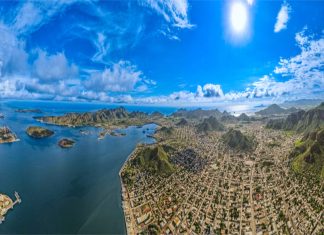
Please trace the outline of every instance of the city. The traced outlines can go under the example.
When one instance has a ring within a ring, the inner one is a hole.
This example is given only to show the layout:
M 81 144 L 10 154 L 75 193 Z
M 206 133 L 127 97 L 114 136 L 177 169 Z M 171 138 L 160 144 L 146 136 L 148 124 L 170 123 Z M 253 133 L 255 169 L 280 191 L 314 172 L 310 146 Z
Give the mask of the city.
M 296 141 L 300 136 L 287 133 L 283 131 L 277 131 L 266 129 L 259 123 L 244 124 L 241 128 L 244 133 L 255 136 L 258 144 L 254 152 L 247 153 L 237 152 L 227 148 L 221 141 L 221 133 L 212 133 L 207 136 L 197 134 L 191 126 L 176 128 L 174 135 L 167 140 L 163 140 L 157 144 L 173 146 L 175 142 L 182 144 L 177 145 L 177 151 L 180 152 L 189 147 L 201 158 L 199 161 L 206 159 L 207 164 L 203 163 L 204 167 L 198 171 L 193 169 L 196 165 L 179 166 L 176 171 L 167 177 L 155 174 L 150 174 L 137 168 L 136 175 L 136 181 L 131 185 L 124 184 L 123 191 L 123 202 L 128 234 L 137 234 L 141 232 L 153 231 L 157 233 L 176 234 L 282 234 L 320 234 L 323 230 L 323 183 L 305 181 L 291 172 L 289 154 Z

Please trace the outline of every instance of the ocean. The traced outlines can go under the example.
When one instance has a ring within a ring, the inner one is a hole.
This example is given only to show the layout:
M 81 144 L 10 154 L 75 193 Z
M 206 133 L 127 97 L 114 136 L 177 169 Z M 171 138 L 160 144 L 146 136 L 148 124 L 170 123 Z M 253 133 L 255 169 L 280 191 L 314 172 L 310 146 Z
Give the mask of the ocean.
M 31 234 L 42 233 L 125 234 L 125 227 L 121 201 L 121 191 L 118 173 L 127 158 L 138 143 L 153 143 L 154 139 L 146 136 L 154 132 L 156 126 L 154 124 L 146 125 L 140 128 L 134 127 L 118 130 L 127 134 L 125 136 L 117 137 L 107 136 L 102 140 L 97 139 L 100 129 L 91 127 L 81 128 L 69 128 L 43 124 L 34 120 L 32 116 L 43 115 L 58 115 L 67 112 L 81 112 L 113 107 L 103 105 L 43 102 L 0 102 L 0 113 L 4 114 L 5 118 L 0 120 L 0 125 L 7 125 L 16 133 L 20 141 L 13 143 L 0 145 L 0 192 L 14 198 L 14 192 L 17 191 L 21 197 L 22 203 L 15 206 L 13 210 L 9 211 L 4 222 L 0 226 L 0 233 L 10 234 L 27 233 Z M 36 125 L 45 126 L 55 132 L 53 136 L 43 139 L 33 139 L 24 132 L 29 125 Z M 56 143 L 63 137 L 73 138 L 77 142 L 72 149 L 61 149 Z M 18 113 L 14 111 L 18 108 L 38 108 L 42 110 L 42 114 L 28 113 Z M 89 135 L 80 135 L 80 129 L 90 131 Z M 150 112 L 150 107 L 142 108 L 133 109 Z M 172 112 L 172 109 L 164 109 L 164 113 Z

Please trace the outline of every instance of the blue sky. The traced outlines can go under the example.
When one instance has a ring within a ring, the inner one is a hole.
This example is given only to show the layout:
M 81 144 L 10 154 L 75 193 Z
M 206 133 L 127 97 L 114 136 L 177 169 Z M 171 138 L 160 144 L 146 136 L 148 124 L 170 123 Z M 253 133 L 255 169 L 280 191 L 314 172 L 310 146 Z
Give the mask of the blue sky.
M 324 3 L 320 1 L 276 1 L 250 0 L 198 1 L 176 0 L 89 1 L 28 1 L 22 2 L 0 1 L 0 99 L 26 99 L 115 102 L 169 105 L 214 105 L 218 103 L 273 102 L 303 98 L 324 98 Z

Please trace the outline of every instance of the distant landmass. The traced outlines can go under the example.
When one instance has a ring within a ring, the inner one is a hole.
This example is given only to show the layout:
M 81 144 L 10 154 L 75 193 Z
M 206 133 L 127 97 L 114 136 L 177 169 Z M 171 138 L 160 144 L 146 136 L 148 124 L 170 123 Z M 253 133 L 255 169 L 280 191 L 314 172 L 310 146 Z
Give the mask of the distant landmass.
M 41 113 L 43 112 L 39 109 L 18 109 L 16 110 L 15 111 L 15 112 L 22 113 Z
M 314 176 L 319 179 L 324 180 L 324 127 L 306 134 L 304 136 L 301 140 L 296 142 L 295 148 L 289 157 L 293 158 L 292 167 L 295 172 L 298 173 Z
M 245 135 L 239 130 L 233 129 L 229 129 L 222 137 L 224 144 L 233 149 L 240 151 L 250 151 L 254 149 L 256 143 L 254 142 L 252 138 Z
M 257 112 L 254 113 L 257 115 L 265 116 L 276 115 L 288 114 L 298 111 L 296 108 L 292 107 L 288 109 L 285 109 L 276 104 L 272 104 L 266 108 Z
M 197 125 L 196 126 L 198 132 L 206 132 L 204 133 L 211 131 L 223 131 L 225 130 L 225 126 L 217 120 L 214 116 L 210 116 L 209 118 L 205 118 L 202 123 L 200 123 Z
M 221 113 L 218 109 L 204 110 L 199 108 L 199 109 L 192 110 L 180 109 L 173 113 L 172 116 L 175 117 L 181 117 L 189 119 L 200 119 L 207 118 L 211 116 L 213 117 L 220 118 L 222 115 L 222 111 Z
M 154 112 L 151 116 L 143 112 L 136 111 L 132 112 L 129 112 L 123 107 L 113 109 L 105 109 L 94 112 L 76 113 L 68 113 L 62 116 L 53 116 L 35 117 L 36 120 L 47 123 L 65 126 L 79 127 L 80 126 L 93 126 L 105 124 L 125 126 L 134 125 L 142 125 L 151 122 L 162 116 L 158 112 Z
M 280 105 L 284 107 L 284 108 L 288 108 L 293 107 L 305 109 L 312 108 L 321 104 L 324 100 L 322 99 L 300 99 L 298 100 L 290 101 L 286 101 Z
M 324 126 L 324 102 L 319 105 L 319 106 L 314 108 L 307 111 L 303 111 L 303 110 L 293 113 L 287 116 L 287 118 L 273 119 L 269 120 L 266 126 L 268 128 L 276 129 L 289 130 L 294 130 L 298 132 L 308 132 L 313 131 L 319 128 Z

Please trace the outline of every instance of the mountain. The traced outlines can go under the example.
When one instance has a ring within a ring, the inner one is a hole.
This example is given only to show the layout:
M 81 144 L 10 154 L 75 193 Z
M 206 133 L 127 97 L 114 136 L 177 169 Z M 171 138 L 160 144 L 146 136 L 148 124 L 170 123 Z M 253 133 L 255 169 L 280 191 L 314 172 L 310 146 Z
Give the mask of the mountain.
M 35 119 L 44 122 L 58 125 L 75 126 L 82 126 L 99 124 L 119 120 L 123 120 L 133 118 L 143 119 L 148 117 L 147 113 L 141 112 L 129 112 L 123 107 L 112 109 L 105 109 L 94 112 L 76 113 L 68 113 L 62 116 L 53 116 L 35 117 Z
M 240 121 L 250 121 L 250 120 L 249 116 L 244 113 L 243 113 L 239 115 L 237 119 Z
M 158 118 L 156 119 L 160 118 L 163 118 L 164 116 L 161 112 L 155 111 L 150 115 L 152 118 Z
M 293 159 L 292 164 L 292 169 L 297 173 L 315 176 L 317 178 L 324 180 L 324 127 L 323 127 L 315 131 L 305 134 L 301 141 L 296 142 L 294 151 L 289 155 Z
M 165 175 L 169 175 L 175 170 L 173 164 L 169 161 L 169 157 L 162 145 L 155 145 L 153 146 L 145 147 L 142 151 L 141 150 L 135 158 L 134 158 L 132 163 L 140 168 L 153 174 Z
M 302 110 L 288 115 L 287 118 L 273 119 L 269 120 L 266 126 L 268 128 L 276 129 L 289 130 L 294 130 L 298 132 L 310 132 L 315 130 L 323 126 L 324 126 L 324 102 L 317 107 L 306 111 Z
M 182 119 L 175 125 L 180 126 L 184 126 L 188 125 L 188 121 L 184 118 L 180 118 Z
M 254 149 L 255 145 L 255 143 L 252 138 L 249 137 L 244 135 L 240 130 L 231 129 L 225 133 L 222 137 L 224 144 L 233 149 L 240 151 L 250 151 Z
M 285 114 L 286 114 L 292 111 L 292 110 L 285 109 L 280 107 L 280 106 L 276 104 L 273 104 L 264 109 L 254 113 L 257 115 L 266 116 L 272 115 Z
M 198 132 L 202 132 L 217 131 L 223 131 L 225 130 L 225 126 L 216 119 L 216 118 L 212 116 L 208 118 L 205 118 L 200 124 L 196 125 L 197 129 Z
M 237 118 L 226 111 L 225 110 L 222 114 L 221 118 L 220 119 L 221 122 L 224 122 L 229 123 L 237 121 Z
M 197 109 L 193 110 L 179 109 L 170 116 L 177 117 L 181 117 L 189 119 L 200 119 L 212 116 L 218 118 L 222 116 L 222 113 L 218 110 L 217 109 L 209 110 Z

